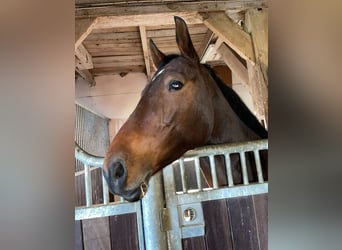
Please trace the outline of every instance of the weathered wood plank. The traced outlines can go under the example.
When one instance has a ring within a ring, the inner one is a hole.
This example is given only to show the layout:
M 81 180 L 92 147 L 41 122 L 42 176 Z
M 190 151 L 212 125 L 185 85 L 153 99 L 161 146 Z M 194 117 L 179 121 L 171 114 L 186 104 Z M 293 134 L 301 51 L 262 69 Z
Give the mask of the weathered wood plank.
M 269 249 L 268 248 L 268 194 L 263 194 L 259 195 L 254 195 L 253 197 L 253 201 L 255 210 L 255 214 L 256 222 L 258 230 L 258 237 L 260 248 L 260 249 L 265 250 Z
M 94 63 L 100 63 L 117 62 L 133 60 L 139 60 L 141 61 L 145 58 L 142 55 L 138 54 L 136 55 L 132 55 L 114 56 L 110 56 L 98 57 L 94 57 Z
M 247 10 L 246 15 L 245 21 L 245 25 L 247 32 L 251 33 L 251 35 L 255 52 L 256 59 L 260 63 L 262 72 L 265 77 L 265 82 L 268 87 L 267 75 L 268 71 L 268 8 L 258 9 L 251 8 Z
M 76 220 L 75 223 L 74 227 L 75 227 L 74 235 L 75 245 L 75 250 L 83 250 L 83 237 L 82 226 L 82 222 L 80 220 Z
M 145 66 L 145 64 L 143 60 L 139 61 L 126 61 L 116 62 L 100 63 L 96 63 L 94 64 L 94 68 L 99 68 L 97 67 L 105 68 L 114 67 L 127 66 L 132 67 L 130 66 L 135 66 L 140 65 Z
M 157 37 L 166 37 L 164 36 L 171 37 L 175 37 L 175 27 L 171 27 L 171 29 L 167 29 L 163 27 L 160 28 L 162 29 L 148 30 L 147 31 L 147 36 L 152 38 Z M 202 34 L 202 35 L 207 33 L 208 29 L 206 26 L 202 25 L 188 25 L 189 31 L 191 38 L 193 35 Z
M 112 249 L 129 250 L 139 250 L 138 234 L 136 214 L 124 214 L 126 215 L 112 216 L 110 218 L 111 240 L 112 245 Z
M 195 24 L 200 24 L 203 22 L 197 12 L 173 12 L 171 13 L 161 13 L 138 15 L 124 15 L 112 16 L 105 16 L 96 18 L 97 22 L 94 28 L 99 29 L 111 28 L 118 27 L 143 26 L 169 25 L 174 25 L 174 16 L 177 15 L 181 17 L 186 21 L 188 25 Z
M 90 33 L 96 23 L 96 18 L 76 18 L 75 21 L 75 50 L 83 41 Z
M 243 58 L 249 61 L 254 64 L 255 60 L 252 42 L 250 35 L 246 32 L 241 29 L 239 25 L 233 22 L 223 11 L 219 13 L 207 13 L 202 15 L 204 24 L 216 34 L 220 38 Z
M 200 236 L 200 237 L 187 238 L 182 240 L 182 244 L 183 250 L 207 250 L 206 244 L 206 240 L 204 236 Z
M 256 56 L 256 64 L 248 65 L 248 69 L 250 77 L 250 85 L 253 85 L 254 91 L 256 93 L 256 97 L 253 96 L 256 100 L 261 118 L 264 119 L 266 124 L 268 124 L 268 9 L 252 9 L 246 12 L 246 20 L 245 27 L 247 31 L 251 33 L 254 48 Z
M 203 57 L 214 35 L 214 33 L 209 29 L 208 29 L 204 36 L 203 41 L 198 51 L 198 55 L 200 59 L 200 61 Z
M 95 86 L 96 84 L 95 80 L 93 76 L 89 71 L 89 70 L 86 69 L 82 70 L 77 67 L 75 67 L 75 71 L 77 71 L 82 78 L 90 83 L 91 86 Z
M 227 205 L 226 200 L 217 200 L 213 201 L 208 201 L 202 202 L 204 220 L 205 222 L 205 234 L 208 250 L 225 249 L 227 250 L 234 249 L 231 238 L 232 238 L 231 232 L 229 226 L 229 218 Z
M 105 75 L 117 74 L 124 73 L 135 72 L 139 72 L 143 73 L 145 69 L 145 66 L 143 65 L 136 65 L 138 66 L 122 67 L 118 67 L 100 68 L 92 69 L 92 73 L 94 76 Z
M 84 206 L 86 205 L 85 194 L 85 189 L 84 176 L 83 174 L 81 175 L 75 176 L 75 206 Z
M 102 249 L 106 250 L 110 250 L 111 248 L 109 225 L 109 221 L 108 217 L 101 217 L 103 218 L 90 219 L 82 220 L 83 229 L 84 249 L 85 250 Z
M 255 218 L 253 202 L 251 196 L 247 196 L 243 197 L 232 198 L 227 200 L 228 212 L 229 210 L 230 225 L 233 237 L 233 241 L 234 249 L 238 249 L 259 250 L 259 248 Z
M 144 26 L 139 26 L 141 40 L 143 52 L 145 65 L 147 78 L 150 79 L 151 79 L 151 66 L 150 62 L 149 51 L 147 37 L 146 27 Z
M 75 54 L 81 64 L 81 68 L 79 69 L 89 69 L 93 68 L 92 56 L 89 53 L 85 47 L 81 44 L 75 49 Z
M 260 122 L 262 119 L 267 125 L 268 123 L 268 90 L 266 86 L 263 82 L 263 79 L 261 71 L 259 64 L 253 65 L 251 63 L 247 62 L 247 67 L 249 78 L 249 88 L 251 91 L 252 98 L 255 111 L 256 111 L 256 115 Z
M 211 11 L 232 10 L 244 10 L 248 8 L 257 7 L 263 7 L 267 5 L 267 0 L 248 0 L 240 1 L 230 0 L 228 1 L 177 1 L 173 3 L 168 1 L 168 3 L 152 1 L 138 4 L 136 3 L 133 4 L 126 1 L 121 1 L 121 3 L 104 6 L 100 8 L 93 7 L 81 8 L 82 4 L 77 5 L 75 12 L 75 16 L 78 17 L 86 16 L 89 17 L 126 15 L 138 15 L 156 13 L 160 13 L 167 14 L 171 13 L 190 12 L 207 12 Z M 161 24 L 164 22 L 157 22 L 154 24 Z
M 223 43 L 218 47 L 217 51 L 221 56 L 224 61 L 236 76 L 241 82 L 243 84 L 248 88 L 249 88 L 248 81 L 249 83 L 248 73 L 247 69 L 234 54 L 228 46 L 224 43 Z

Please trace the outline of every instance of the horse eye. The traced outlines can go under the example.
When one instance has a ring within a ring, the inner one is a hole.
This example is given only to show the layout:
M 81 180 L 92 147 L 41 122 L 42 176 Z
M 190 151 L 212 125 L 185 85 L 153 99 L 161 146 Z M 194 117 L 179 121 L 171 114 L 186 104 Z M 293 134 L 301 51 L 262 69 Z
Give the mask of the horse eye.
M 183 86 L 184 84 L 181 82 L 177 80 L 171 80 L 169 84 L 169 88 L 168 86 L 169 91 L 173 91 L 180 90 Z

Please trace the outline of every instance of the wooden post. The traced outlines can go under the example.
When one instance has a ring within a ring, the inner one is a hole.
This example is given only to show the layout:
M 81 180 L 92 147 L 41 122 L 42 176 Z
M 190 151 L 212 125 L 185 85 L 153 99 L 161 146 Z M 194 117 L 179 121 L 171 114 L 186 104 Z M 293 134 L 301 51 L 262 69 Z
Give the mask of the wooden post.
M 267 125 L 268 123 L 268 8 L 262 9 L 258 9 L 248 9 L 246 13 L 245 24 L 245 30 L 251 34 L 251 36 L 255 53 L 255 66 L 247 62 L 248 71 L 249 77 L 249 84 L 251 87 L 253 98 L 258 112 L 259 118 L 263 116 Z
M 139 26 L 140 35 L 141 39 L 143 52 L 146 69 L 147 78 L 150 80 L 151 78 L 151 69 L 149 55 L 147 42 L 147 38 L 146 27 L 144 26 Z

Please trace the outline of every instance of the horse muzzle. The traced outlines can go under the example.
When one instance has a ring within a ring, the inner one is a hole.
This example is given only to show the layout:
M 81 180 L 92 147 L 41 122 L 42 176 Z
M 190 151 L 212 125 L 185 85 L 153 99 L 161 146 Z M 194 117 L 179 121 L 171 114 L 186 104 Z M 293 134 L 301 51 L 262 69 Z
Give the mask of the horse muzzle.
M 145 180 L 139 185 L 135 188 L 127 190 L 125 187 L 126 186 L 127 176 L 128 175 L 126 166 L 124 161 L 120 159 L 116 159 L 108 163 L 108 175 L 104 170 L 103 174 L 108 184 L 109 189 L 111 193 L 121 196 L 126 200 L 132 202 L 137 201 L 141 199 L 145 196 L 148 189 L 147 180 L 149 178 L 144 178 Z

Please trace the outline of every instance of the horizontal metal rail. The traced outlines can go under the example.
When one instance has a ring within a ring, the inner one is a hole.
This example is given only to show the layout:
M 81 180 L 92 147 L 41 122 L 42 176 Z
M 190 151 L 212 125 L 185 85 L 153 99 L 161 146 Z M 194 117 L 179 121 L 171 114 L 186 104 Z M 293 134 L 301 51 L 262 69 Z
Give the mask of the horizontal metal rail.
M 75 158 L 82 162 L 84 164 L 93 167 L 103 167 L 104 157 L 101 157 L 92 155 L 81 149 L 77 143 L 75 143 Z
M 230 143 L 214 145 L 205 146 L 201 147 L 191 150 L 187 151 L 183 156 L 183 158 L 198 157 L 204 157 L 210 155 L 218 155 L 222 154 L 223 155 L 229 153 L 229 154 L 236 153 L 258 150 L 268 149 L 268 142 L 267 138 L 262 140 L 258 140 L 245 142 L 234 143 Z

